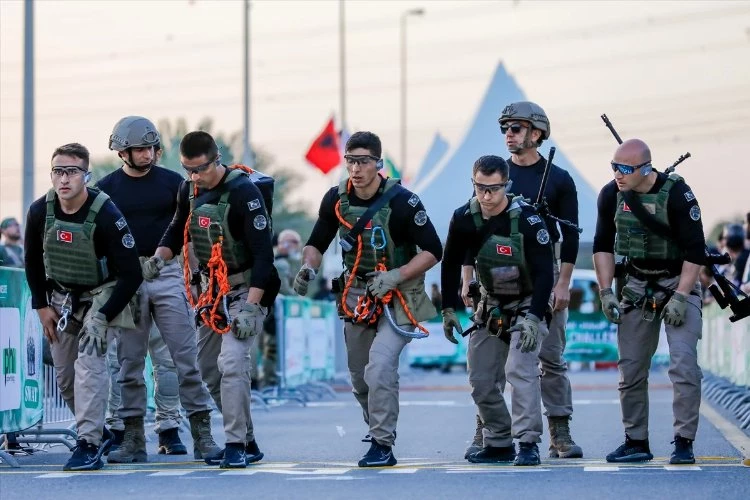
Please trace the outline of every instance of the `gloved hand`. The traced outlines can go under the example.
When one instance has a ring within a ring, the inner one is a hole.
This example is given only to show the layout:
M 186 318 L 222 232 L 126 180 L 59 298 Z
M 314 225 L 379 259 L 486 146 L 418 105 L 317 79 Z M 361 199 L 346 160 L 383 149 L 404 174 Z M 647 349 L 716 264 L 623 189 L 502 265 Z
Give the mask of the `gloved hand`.
M 458 340 L 454 336 L 453 329 L 455 328 L 459 334 L 463 334 L 462 328 L 455 312 L 454 308 L 446 308 L 442 310 L 442 316 L 444 333 L 447 340 L 455 344 L 458 344 Z
M 367 290 L 373 295 L 381 299 L 383 299 L 387 293 L 396 288 L 402 281 L 400 270 L 398 268 L 387 271 L 373 271 L 366 274 L 368 281 Z
M 601 299 L 602 312 L 603 312 L 609 321 L 615 324 L 621 324 L 621 313 L 619 303 L 613 292 L 612 288 L 605 288 L 600 290 L 599 294 Z
M 307 295 L 309 283 L 315 279 L 316 275 L 316 271 L 312 268 L 306 264 L 303 264 L 296 276 L 293 285 L 293 289 L 299 296 L 303 296 Z
M 684 325 L 687 306 L 687 297 L 679 292 L 675 292 L 665 306 L 661 314 L 661 317 L 667 325 L 678 326 Z
M 525 316 L 523 320 L 518 322 L 508 330 L 511 333 L 517 331 L 522 332 L 515 347 L 521 350 L 521 352 L 526 353 L 533 351 L 536 347 L 538 342 L 539 330 L 538 325 L 541 319 L 530 313 Z
M 241 305 L 239 314 L 233 320 L 232 329 L 236 338 L 243 340 L 249 337 L 257 335 L 263 331 L 263 324 L 268 312 L 268 308 L 260 306 L 259 304 L 249 304 L 245 302 Z
M 81 354 L 85 350 L 88 355 L 92 355 L 95 349 L 98 356 L 103 356 L 107 350 L 107 342 L 106 337 L 108 322 L 104 314 L 99 311 L 88 316 L 84 321 L 82 328 L 82 335 L 79 341 L 79 346 L 78 350 Z
M 160 257 L 155 255 L 145 261 L 142 265 L 142 274 L 144 279 L 150 281 L 154 279 L 160 275 L 160 270 L 165 266 L 165 261 Z

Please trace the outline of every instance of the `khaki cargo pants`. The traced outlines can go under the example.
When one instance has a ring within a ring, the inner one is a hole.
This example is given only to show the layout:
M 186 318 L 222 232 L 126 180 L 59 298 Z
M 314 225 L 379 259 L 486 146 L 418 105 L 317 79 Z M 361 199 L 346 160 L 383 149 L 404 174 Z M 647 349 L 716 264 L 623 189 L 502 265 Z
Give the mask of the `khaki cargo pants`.
M 626 434 L 632 439 L 641 440 L 648 438 L 649 403 L 648 398 L 648 380 L 651 361 L 658 345 L 661 322 L 658 315 L 668 299 L 663 292 L 656 292 L 655 296 L 658 305 L 656 319 L 650 322 L 643 319 L 641 308 L 627 310 L 627 298 L 635 299 L 644 295 L 646 283 L 630 276 L 623 290 L 622 323 L 618 328 L 618 348 L 619 352 L 618 369 L 620 374 L 619 387 L 622 416 Z M 692 292 L 688 297 L 685 323 L 678 327 L 665 325 L 670 357 L 668 375 L 673 385 L 673 400 L 674 434 L 694 441 L 697 432 L 701 394 L 702 373 L 697 361 L 697 343 L 702 333 L 702 301 L 700 295 L 700 284 L 696 282 Z M 679 281 L 679 277 L 659 279 L 657 284 L 674 291 Z
M 91 311 L 91 301 L 82 301 L 77 310 L 69 316 L 66 331 L 56 333 L 58 341 L 50 344 L 51 353 L 55 367 L 58 387 L 64 400 L 76 417 L 78 439 L 84 439 L 89 443 L 98 446 L 101 442 L 109 389 L 109 374 L 107 369 L 106 354 L 99 356 L 94 349 L 91 355 L 84 352 L 78 353 L 78 343 L 85 318 L 97 311 Z M 62 315 L 61 310 L 66 295 L 53 290 L 50 299 L 50 305 L 58 315 Z M 127 336 L 132 332 L 118 328 L 107 328 L 107 344 L 113 342 L 122 335 Z
M 539 350 L 548 332 L 546 323 L 543 319 L 539 324 L 539 341 L 534 351 L 523 353 L 515 347 L 520 337 L 520 332 L 512 332 L 510 344 L 506 343 L 498 337 L 490 335 L 485 327 L 471 333 L 468 346 L 467 361 L 472 398 L 477 406 L 479 415 L 484 424 L 483 435 L 484 446 L 503 447 L 511 446 L 515 437 L 521 442 L 540 443 L 543 430 L 539 360 Z M 512 417 L 509 412 L 503 394 L 506 381 L 511 385 Z M 520 307 L 525 308 L 531 303 L 531 296 L 522 301 Z M 512 326 L 524 318 L 518 316 L 513 321 Z
M 218 334 L 205 325 L 201 325 L 198 330 L 198 363 L 202 377 L 206 383 L 211 396 L 222 413 L 225 433 L 227 443 L 246 443 L 255 439 L 250 407 L 251 399 L 251 352 L 257 336 L 241 340 L 235 337 L 231 330 L 224 334 Z M 239 312 L 241 305 L 247 300 L 248 288 L 244 286 L 227 294 L 230 317 L 235 317 Z

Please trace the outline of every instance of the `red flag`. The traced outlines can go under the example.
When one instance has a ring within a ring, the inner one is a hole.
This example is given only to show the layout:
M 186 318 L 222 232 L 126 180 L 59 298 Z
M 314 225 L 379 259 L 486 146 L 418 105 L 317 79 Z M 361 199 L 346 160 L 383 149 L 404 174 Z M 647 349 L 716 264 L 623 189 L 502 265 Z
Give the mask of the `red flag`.
M 72 243 L 73 241 L 73 236 L 72 232 L 63 230 L 57 230 L 57 241 L 63 242 L 66 243 Z
M 199 227 L 204 228 L 208 228 L 210 224 L 211 221 L 209 217 L 201 216 L 200 215 L 198 219 Z
M 510 246 L 497 244 L 496 247 L 497 254 L 501 255 L 505 255 L 512 256 L 512 247 Z
M 340 164 L 341 160 L 341 154 L 339 150 L 339 143 L 338 136 L 335 130 L 333 118 L 331 118 L 324 129 L 310 147 L 305 157 L 307 161 L 326 174 Z

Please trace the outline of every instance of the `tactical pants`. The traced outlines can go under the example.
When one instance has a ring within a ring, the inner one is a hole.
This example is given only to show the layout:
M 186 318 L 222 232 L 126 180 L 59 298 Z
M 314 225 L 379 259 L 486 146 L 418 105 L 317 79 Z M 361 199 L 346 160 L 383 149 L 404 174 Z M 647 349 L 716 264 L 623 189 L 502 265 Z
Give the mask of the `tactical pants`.
M 543 319 L 539 324 L 539 341 L 534 351 L 523 353 L 516 346 L 520 337 L 520 332 L 512 332 L 509 346 L 498 337 L 490 335 L 485 327 L 471 333 L 467 351 L 469 379 L 472 390 L 472 397 L 478 408 L 479 415 L 484 424 L 483 434 L 484 446 L 505 447 L 510 446 L 514 437 L 521 442 L 539 443 L 543 432 L 539 359 L 540 347 L 548 333 L 546 324 Z M 511 385 L 511 398 L 512 418 L 503 395 L 506 381 Z M 519 316 L 513 320 L 513 325 L 524 318 Z M 531 302 L 529 297 L 522 303 L 525 307 Z
M 97 311 L 91 311 L 90 304 L 82 304 L 68 320 L 68 326 L 64 332 L 56 332 L 58 340 L 50 345 L 59 388 L 64 400 L 75 416 L 78 438 L 98 446 L 101 442 L 106 410 L 109 383 L 105 355 L 99 356 L 94 349 L 91 354 L 78 352 L 78 342 L 84 318 Z M 60 315 L 65 295 L 53 291 L 49 305 Z M 106 337 L 108 344 L 120 336 L 120 328 L 108 328 Z M 122 335 L 129 335 L 131 330 L 122 330 Z
M 348 362 L 354 396 L 362 408 L 364 420 L 369 426 L 369 435 L 382 445 L 393 447 L 399 411 L 399 358 L 405 346 L 412 340 L 397 333 L 383 314 L 375 327 L 347 322 L 344 325 L 344 331 Z M 364 290 L 351 288 L 346 301 L 350 308 L 356 306 L 357 298 L 364 294 Z
M 132 399 L 123 391 L 121 405 L 117 412 L 119 418 L 144 416 L 146 409 L 146 392 L 143 374 L 151 327 L 155 323 L 168 349 L 177 372 L 180 400 L 189 417 L 195 413 L 210 410 L 209 394 L 203 384 L 197 364 L 197 348 L 194 325 L 184 291 L 182 271 L 176 258 L 164 265 L 159 277 L 151 281 L 144 281 L 139 289 L 140 318 L 132 337 L 128 337 L 128 342 L 121 342 L 118 346 L 118 356 L 121 362 L 120 378 L 118 381 L 123 389 L 129 385 L 138 386 L 138 391 L 132 391 Z
M 651 360 L 658 346 L 661 321 L 658 316 L 651 322 L 643 320 L 641 308 L 628 309 L 626 297 L 644 296 L 646 282 L 630 277 L 623 290 L 622 323 L 618 328 L 618 349 L 619 353 L 618 368 L 620 374 L 619 387 L 622 416 L 626 434 L 633 439 L 640 440 L 648 438 L 649 403 L 648 398 L 648 379 Z M 695 439 L 698 425 L 701 396 L 701 385 L 702 373 L 697 361 L 697 343 L 702 333 L 702 303 L 700 295 L 700 286 L 698 282 L 688 297 L 685 323 L 678 327 L 665 325 L 670 357 L 668 375 L 673 385 L 673 400 L 674 434 L 691 440 Z M 658 284 L 675 291 L 680 277 L 659 279 Z M 668 299 L 662 292 L 656 292 L 658 306 L 657 315 Z
M 211 396 L 222 413 L 225 433 L 227 443 L 244 443 L 255 440 L 250 408 L 251 374 L 251 351 L 257 337 L 250 337 L 243 340 L 237 339 L 231 330 L 224 334 L 218 334 L 205 325 L 201 325 L 198 330 L 198 363 L 202 377 L 206 383 Z M 247 299 L 248 287 L 242 287 L 238 290 L 233 291 L 226 297 L 230 301 L 229 313 L 232 318 L 238 314 L 241 306 Z
M 148 350 L 152 361 L 154 384 L 154 400 L 156 407 L 154 432 L 159 433 L 174 428 L 179 428 L 181 422 L 178 377 L 174 362 L 157 328 L 152 326 L 149 337 Z M 113 346 L 109 346 L 107 360 L 110 377 L 110 392 L 106 424 L 110 429 L 119 430 L 124 430 L 124 422 L 116 415 L 121 403 L 120 387 L 117 381 L 119 377 L 120 365 L 117 356 L 116 341 Z
M 541 371 L 541 393 L 546 415 L 556 417 L 569 416 L 573 413 L 571 384 L 567 375 L 567 364 L 563 357 L 566 344 L 566 326 L 568 315 L 568 308 L 561 311 L 554 311 L 549 326 L 549 334 L 542 340 L 539 356 Z M 556 262 L 554 269 L 555 279 L 555 285 L 559 278 L 559 266 Z

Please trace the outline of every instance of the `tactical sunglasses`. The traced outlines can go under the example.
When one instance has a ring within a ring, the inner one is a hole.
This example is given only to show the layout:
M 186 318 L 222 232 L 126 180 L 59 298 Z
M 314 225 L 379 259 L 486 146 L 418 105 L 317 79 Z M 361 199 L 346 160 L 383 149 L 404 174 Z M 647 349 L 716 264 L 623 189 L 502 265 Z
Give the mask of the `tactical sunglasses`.
M 79 167 L 75 166 L 57 166 L 52 168 L 51 173 L 57 178 L 62 178 L 65 174 L 69 178 L 76 177 L 85 173 L 85 170 Z
M 613 162 L 612 160 L 611 165 L 613 172 L 618 171 L 624 175 L 628 175 L 634 173 L 635 170 L 652 164 L 650 160 L 641 164 L 634 166 Z
M 344 155 L 347 166 L 353 166 L 358 164 L 363 166 L 368 164 L 371 162 L 376 162 L 380 159 L 371 155 L 348 155 Z
M 510 125 L 500 124 L 500 128 L 503 135 L 507 134 L 509 129 L 513 134 L 518 134 L 524 129 L 528 128 L 528 126 L 523 125 L 519 123 L 514 123 Z
M 202 173 L 208 170 L 212 165 L 218 161 L 220 157 L 218 156 L 213 159 L 208 161 L 207 162 L 196 167 L 189 167 L 182 163 L 181 164 L 182 167 L 189 175 Z
M 477 183 L 472 179 L 472 183 L 476 191 L 486 194 L 495 194 L 499 192 L 507 186 L 510 182 L 501 183 L 489 185 Z

